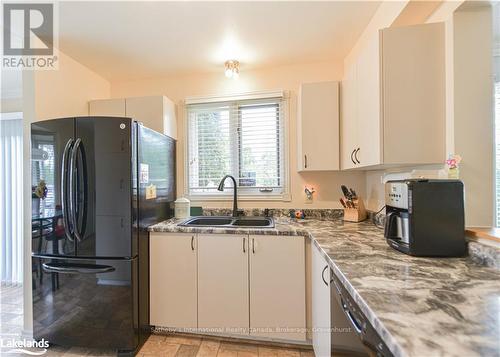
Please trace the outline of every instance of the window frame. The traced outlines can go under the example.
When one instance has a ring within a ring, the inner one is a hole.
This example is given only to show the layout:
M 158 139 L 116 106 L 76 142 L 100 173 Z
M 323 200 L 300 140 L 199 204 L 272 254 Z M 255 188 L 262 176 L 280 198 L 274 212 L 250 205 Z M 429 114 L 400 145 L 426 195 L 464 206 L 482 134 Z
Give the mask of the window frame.
M 282 135 L 278 135 L 278 145 L 281 145 L 282 150 L 279 154 L 282 159 L 278 161 L 278 165 L 283 165 L 281 181 L 282 181 L 282 188 L 280 192 L 262 192 L 257 188 L 238 186 L 238 200 L 243 201 L 278 201 L 287 202 L 291 201 L 290 187 L 289 144 L 289 93 L 283 90 L 273 91 L 252 92 L 233 95 L 219 96 L 189 97 L 183 102 L 184 134 L 184 196 L 194 201 L 231 201 L 233 197 L 233 190 L 229 189 L 222 192 L 206 193 L 194 193 L 190 192 L 189 179 L 190 173 L 189 168 L 190 148 L 190 129 L 188 105 L 195 104 L 211 104 L 227 102 L 231 104 L 253 100 L 257 101 L 276 98 L 281 100 L 281 125 Z M 240 158 L 241 152 L 237 149 L 238 165 L 235 172 L 241 171 Z M 240 142 L 241 131 L 234 136 L 232 142 Z M 241 113 L 238 119 L 241 128 Z

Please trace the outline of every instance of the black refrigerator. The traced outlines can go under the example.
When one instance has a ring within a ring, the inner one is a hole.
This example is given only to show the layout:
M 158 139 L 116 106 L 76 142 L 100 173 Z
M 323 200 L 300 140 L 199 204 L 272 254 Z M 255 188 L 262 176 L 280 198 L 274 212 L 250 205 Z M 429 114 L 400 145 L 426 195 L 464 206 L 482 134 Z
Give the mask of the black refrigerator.
M 175 196 L 175 140 L 145 127 L 130 118 L 112 117 L 76 117 L 34 122 L 31 127 L 32 159 L 32 272 L 33 294 L 33 333 L 36 340 L 46 339 L 50 344 L 115 350 L 120 354 L 134 354 L 149 335 L 149 238 L 147 227 L 173 216 L 172 207 Z

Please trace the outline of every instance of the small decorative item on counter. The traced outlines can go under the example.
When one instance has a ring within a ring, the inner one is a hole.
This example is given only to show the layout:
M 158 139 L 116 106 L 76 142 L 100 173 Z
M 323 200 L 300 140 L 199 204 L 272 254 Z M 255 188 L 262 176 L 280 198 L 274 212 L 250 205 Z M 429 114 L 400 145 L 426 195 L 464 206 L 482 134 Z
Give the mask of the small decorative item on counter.
M 190 217 L 190 201 L 186 198 L 180 198 L 175 201 L 175 218 L 180 219 L 184 219 Z
M 448 170 L 448 178 L 451 179 L 459 179 L 459 165 L 462 159 L 460 155 L 456 154 L 450 154 L 447 160 L 446 159 L 446 163 Z
M 46 184 L 44 180 L 41 180 L 36 187 L 33 187 L 32 192 L 32 198 L 46 199 L 48 191 Z
M 312 203 L 313 201 L 313 194 L 316 192 L 314 188 L 313 187 L 309 188 L 306 185 L 304 189 L 304 190 L 306 197 L 306 203 Z
M 304 211 L 302 210 L 295 210 L 291 209 L 289 212 L 290 216 L 290 218 L 295 219 L 305 219 L 306 216 Z

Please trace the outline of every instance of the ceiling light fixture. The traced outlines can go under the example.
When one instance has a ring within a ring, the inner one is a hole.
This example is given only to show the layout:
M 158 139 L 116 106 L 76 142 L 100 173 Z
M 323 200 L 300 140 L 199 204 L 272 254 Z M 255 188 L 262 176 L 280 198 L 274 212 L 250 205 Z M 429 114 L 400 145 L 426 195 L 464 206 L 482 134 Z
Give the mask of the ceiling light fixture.
M 239 76 L 239 61 L 235 60 L 229 60 L 225 62 L 225 76 L 229 78 L 232 78 L 237 79 Z

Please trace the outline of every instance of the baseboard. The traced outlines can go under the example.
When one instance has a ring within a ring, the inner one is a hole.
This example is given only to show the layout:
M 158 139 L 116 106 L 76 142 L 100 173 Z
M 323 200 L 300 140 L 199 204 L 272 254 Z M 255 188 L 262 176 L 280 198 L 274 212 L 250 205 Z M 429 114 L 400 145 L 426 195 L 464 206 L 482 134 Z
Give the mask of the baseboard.
M 312 350 L 312 345 L 311 341 L 294 341 L 286 340 L 286 341 L 277 339 L 249 336 L 239 336 L 219 334 L 206 334 L 194 332 L 189 332 L 177 331 L 174 329 L 164 329 L 160 328 L 152 328 L 152 334 L 159 335 L 173 335 L 189 337 L 194 337 L 227 342 L 233 342 L 250 344 L 261 345 L 272 347 L 290 348 Z

